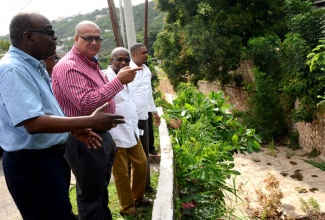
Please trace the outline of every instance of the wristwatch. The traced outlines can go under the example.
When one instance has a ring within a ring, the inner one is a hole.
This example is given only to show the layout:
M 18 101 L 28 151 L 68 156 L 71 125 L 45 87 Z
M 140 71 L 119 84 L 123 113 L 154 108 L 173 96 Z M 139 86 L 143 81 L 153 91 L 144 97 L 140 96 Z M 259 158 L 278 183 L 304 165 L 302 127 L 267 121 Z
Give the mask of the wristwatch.
M 152 114 L 158 114 L 157 111 L 153 111 Z

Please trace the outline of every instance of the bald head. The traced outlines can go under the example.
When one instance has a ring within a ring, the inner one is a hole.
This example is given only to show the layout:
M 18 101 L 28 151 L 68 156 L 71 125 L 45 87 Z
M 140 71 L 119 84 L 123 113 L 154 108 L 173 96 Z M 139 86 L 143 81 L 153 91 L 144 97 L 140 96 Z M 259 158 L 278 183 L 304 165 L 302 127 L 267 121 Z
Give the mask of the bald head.
M 123 47 L 118 47 L 114 49 L 113 50 L 111 53 L 111 57 L 115 57 L 120 54 L 125 54 L 129 55 L 129 53 L 127 49 Z
M 83 21 L 77 24 L 75 31 L 75 35 L 79 35 L 83 34 L 83 33 L 88 31 L 89 29 L 94 30 L 92 29 L 97 29 L 100 33 L 100 29 L 97 24 L 91 21 L 87 20 Z
M 126 66 L 129 66 L 130 59 L 130 55 L 127 49 L 126 49 L 122 47 L 117 47 L 112 51 L 110 60 L 112 65 L 111 66 L 114 72 L 117 73 L 121 70 L 120 69 Z
M 84 55 L 90 59 L 93 59 L 100 50 L 102 38 L 100 35 L 100 29 L 97 24 L 91 21 L 86 20 L 81 22 L 76 26 L 74 39 L 75 43 L 74 45 L 80 53 Z

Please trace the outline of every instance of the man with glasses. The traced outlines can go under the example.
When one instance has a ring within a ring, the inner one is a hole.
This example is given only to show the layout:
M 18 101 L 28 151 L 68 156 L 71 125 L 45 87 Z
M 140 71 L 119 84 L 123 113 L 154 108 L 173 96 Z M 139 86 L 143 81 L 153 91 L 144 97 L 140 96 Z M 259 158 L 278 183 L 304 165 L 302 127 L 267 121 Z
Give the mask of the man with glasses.
M 139 137 L 138 120 L 135 103 L 134 103 L 132 98 L 133 92 L 128 85 L 124 85 L 124 89 L 114 97 L 117 112 L 125 117 L 125 124 L 117 126 L 110 131 L 117 146 L 117 150 L 113 166 L 113 174 L 120 206 L 120 214 L 125 215 L 136 216 L 135 205 L 151 205 L 152 201 L 144 197 L 147 169 L 147 160 Z M 112 65 L 108 67 L 106 74 L 110 81 L 114 80 L 121 68 L 128 66 L 131 60 L 129 52 L 124 47 L 118 47 L 112 51 L 110 60 Z M 131 163 L 131 180 L 129 177 L 128 163 Z
M 122 116 L 110 115 L 103 112 L 107 107 L 107 103 L 87 117 L 65 117 L 58 103 L 53 95 L 49 81 L 49 77 L 41 60 L 45 59 L 54 54 L 56 49 L 57 38 L 50 22 L 46 17 L 37 13 L 21 13 L 12 18 L 9 29 L 11 44 L 9 50 L 0 61 L 0 146 L 5 150 L 2 163 L 7 186 L 21 214 L 23 219 L 44 220 L 70 220 L 72 216 L 66 177 L 71 173 L 67 162 L 63 156 L 69 132 L 73 133 L 77 138 L 85 143 L 88 151 L 94 151 L 101 146 L 101 138 L 90 130 L 80 130 L 91 128 L 99 130 L 111 129 L 113 125 L 123 123 Z
M 53 69 L 52 80 L 53 91 L 64 112 L 68 116 L 86 116 L 103 103 L 110 102 L 106 112 L 111 113 L 115 113 L 115 104 L 113 100 L 114 96 L 124 88 L 123 85 L 130 82 L 134 79 L 136 71 L 143 68 L 135 68 L 125 67 L 121 69 L 114 80 L 108 81 L 99 68 L 99 64 L 95 56 L 99 52 L 103 38 L 100 35 L 100 28 L 94 23 L 90 21 L 82 21 L 76 27 L 73 48 L 63 57 L 60 60 Z M 71 136 L 68 138 L 68 144 L 65 155 L 76 178 L 77 183 L 76 188 L 78 208 L 78 215 L 81 220 L 101 220 L 112 219 L 111 213 L 108 207 L 108 194 L 107 187 L 110 179 L 115 153 L 115 144 L 109 132 L 105 131 L 93 130 L 103 139 L 102 148 L 96 151 L 87 151 L 82 143 Z
M 56 65 L 60 58 L 59 57 L 56 53 L 53 55 L 52 55 L 49 57 L 43 60 L 44 64 L 45 62 L 47 72 L 48 72 L 50 79 L 51 82 L 52 72 L 55 65 Z

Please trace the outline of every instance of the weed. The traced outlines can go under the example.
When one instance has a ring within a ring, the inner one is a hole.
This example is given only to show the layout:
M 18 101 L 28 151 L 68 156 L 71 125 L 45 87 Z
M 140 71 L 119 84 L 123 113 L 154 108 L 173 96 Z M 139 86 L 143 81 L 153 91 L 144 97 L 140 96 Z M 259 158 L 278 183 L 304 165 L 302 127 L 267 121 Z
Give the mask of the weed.
M 292 150 L 288 149 L 285 151 L 286 157 L 288 159 L 290 159 L 294 154 L 294 152 Z
M 301 205 L 301 209 L 308 215 L 308 219 L 311 220 L 317 220 L 324 219 L 325 215 L 325 213 L 321 213 L 320 208 L 320 206 L 317 200 L 312 197 L 310 197 L 307 201 L 301 198 L 300 199 Z
M 255 208 L 248 208 L 247 210 L 249 215 L 254 219 L 255 218 L 266 219 L 276 219 L 282 214 L 280 210 L 281 202 L 282 197 L 283 199 L 283 194 L 280 189 L 279 186 L 279 182 L 276 178 L 275 176 L 270 173 L 269 172 L 264 180 L 265 186 L 265 190 L 260 189 L 256 189 L 255 191 L 257 195 L 257 199 L 260 206 L 261 207 Z M 246 197 L 245 199 L 248 203 L 249 205 L 250 200 Z M 267 191 L 268 193 L 264 192 Z
M 275 157 L 276 157 L 276 149 L 273 139 L 269 144 L 267 148 L 268 150 L 267 154 L 272 156 Z
M 321 154 L 316 147 L 313 147 L 310 153 L 307 154 L 307 157 L 310 158 L 314 158 L 320 155 Z

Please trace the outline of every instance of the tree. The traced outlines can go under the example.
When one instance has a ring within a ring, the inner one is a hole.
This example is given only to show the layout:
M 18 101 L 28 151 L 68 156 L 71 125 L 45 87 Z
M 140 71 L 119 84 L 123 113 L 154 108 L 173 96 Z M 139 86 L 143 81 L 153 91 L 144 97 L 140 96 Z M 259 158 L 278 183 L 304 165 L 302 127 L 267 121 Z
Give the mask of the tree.
M 323 47 L 325 42 L 319 40 L 324 39 L 325 35 L 324 19 L 325 10 L 313 7 L 311 1 L 303 0 L 285 0 L 285 9 L 286 15 L 283 20 L 286 22 L 288 29 L 284 39 L 275 35 L 270 35 L 262 36 L 250 39 L 247 52 L 254 61 L 256 69 L 255 76 L 256 82 L 251 86 L 253 92 L 250 101 L 250 109 L 248 113 L 249 121 L 254 124 L 259 128 L 258 132 L 264 132 L 266 137 L 278 140 L 282 137 L 277 131 L 286 131 L 294 121 L 311 122 L 317 118 L 317 104 L 319 101 L 317 97 L 323 95 L 325 91 L 325 78 L 323 69 L 325 68 Z M 299 104 L 297 108 L 295 105 L 297 100 Z M 280 122 L 286 122 L 286 125 Z
M 230 79 L 228 72 L 238 68 L 241 58 L 241 52 L 251 37 L 265 33 L 278 33 L 279 37 L 285 28 L 285 24 L 282 20 L 284 10 L 283 1 L 277 0 L 273 1 L 261 0 L 234 1 L 218 0 L 204 0 L 200 1 L 194 0 L 176 0 L 172 1 L 164 0 L 157 0 L 157 8 L 166 13 L 166 20 L 163 32 L 158 35 L 157 40 L 154 45 L 156 58 L 163 59 L 163 68 L 171 80 L 171 83 L 176 87 L 178 83 L 188 79 L 195 84 L 201 79 L 213 80 L 218 79 L 223 84 L 229 83 Z
M 0 52 L 4 52 L 8 51 L 10 44 L 10 42 L 8 41 L 4 41 L 0 40 Z

